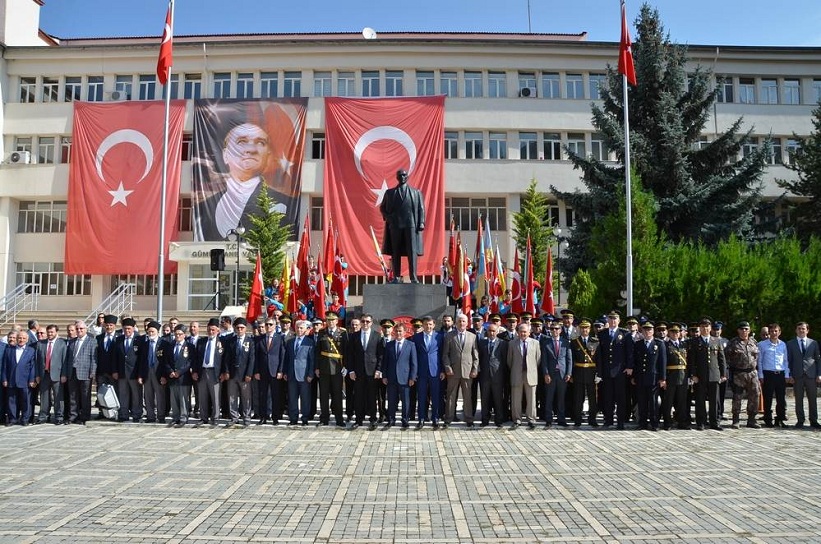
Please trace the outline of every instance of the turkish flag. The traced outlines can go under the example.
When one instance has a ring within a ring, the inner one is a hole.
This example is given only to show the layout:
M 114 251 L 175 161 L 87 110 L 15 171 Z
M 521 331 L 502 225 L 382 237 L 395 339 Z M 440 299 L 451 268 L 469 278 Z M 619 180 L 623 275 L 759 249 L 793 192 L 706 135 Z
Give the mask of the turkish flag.
M 511 291 L 512 295 L 511 306 L 511 312 L 518 314 L 522 313 L 524 310 L 522 298 L 522 282 L 520 270 L 520 265 L 519 261 L 518 248 L 516 248 L 514 258 L 514 267 L 512 272 Z
M 547 256 L 545 286 L 542 292 L 541 310 L 543 314 L 549 314 L 553 315 L 555 313 L 555 309 L 553 295 L 553 278 L 552 253 L 548 247 Z
M 525 311 L 530 313 L 531 315 L 535 315 L 536 311 L 534 296 L 534 276 L 532 252 L 530 236 L 528 235 L 526 250 L 526 254 L 525 289 L 524 293 L 525 299 Z
M 342 257 L 337 250 L 334 263 L 331 287 L 332 292 L 335 292 L 339 297 L 340 306 L 347 307 L 347 300 L 345 291 L 348 287 L 348 277 L 346 269 L 343 265 L 342 261 Z
M 632 44 L 626 17 L 626 8 L 624 0 L 621 0 L 621 33 L 619 57 L 618 68 L 618 72 L 626 77 L 629 84 L 633 86 L 637 86 L 637 81 L 632 52 Z
M 170 1 L 169 3 L 161 44 L 157 66 L 157 74 L 160 85 L 165 85 L 167 82 L 170 68 L 173 64 L 172 45 L 172 39 L 173 35 L 172 26 L 172 9 Z
M 383 275 L 379 261 L 375 258 L 367 235 L 369 227 L 373 227 L 379 239 L 384 239 L 384 222 L 379 209 L 385 190 L 396 185 L 395 176 L 398 169 L 408 170 L 408 184 L 422 192 L 425 210 L 425 229 L 423 233 L 424 255 L 417 259 L 417 273 L 421 275 L 438 274 L 442 258 L 445 253 L 444 186 L 444 96 L 425 97 L 353 98 L 325 98 L 326 114 L 326 154 L 324 174 L 325 217 L 332 217 L 340 234 L 338 241 L 339 252 L 347 259 L 350 274 Z M 403 257 L 403 267 L 406 272 L 406 261 Z
M 156 274 L 158 270 L 163 149 L 164 104 L 159 101 L 142 101 L 111 103 L 91 103 L 74 101 L 74 122 L 72 136 L 72 159 L 70 164 L 65 254 L 65 274 Z M 166 221 L 163 244 L 167 248 L 172 237 L 176 237 L 181 165 L 181 149 L 185 101 L 171 101 L 169 124 L 169 138 L 166 207 Z
M 254 276 L 249 296 L 249 300 L 246 315 L 246 319 L 250 322 L 256 321 L 262 313 L 262 309 L 264 293 L 264 282 L 262 272 L 261 254 L 258 253 L 255 267 Z

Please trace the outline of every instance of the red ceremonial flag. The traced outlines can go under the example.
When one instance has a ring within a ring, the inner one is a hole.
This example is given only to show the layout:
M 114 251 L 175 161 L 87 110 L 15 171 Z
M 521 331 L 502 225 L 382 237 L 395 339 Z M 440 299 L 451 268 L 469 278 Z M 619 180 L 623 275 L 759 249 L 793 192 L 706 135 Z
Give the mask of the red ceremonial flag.
M 346 307 L 347 303 L 345 292 L 348 286 L 348 278 L 347 273 L 342 264 L 342 257 L 337 248 L 337 253 L 335 257 L 331 287 L 332 292 L 336 293 L 339 297 L 339 302 L 341 306 Z
M 466 250 L 462 247 L 460 253 L 461 257 L 459 271 L 460 269 L 460 275 L 462 286 L 461 292 L 462 312 L 466 315 L 470 316 L 472 309 L 472 301 L 468 268 Z
M 261 254 L 257 253 L 256 265 L 255 266 L 254 277 L 251 288 L 246 315 L 246 319 L 250 322 L 256 321 L 263 312 L 264 288 L 264 282 L 262 274 L 262 269 Z
M 452 293 L 451 297 L 455 300 L 461 298 L 463 291 L 463 284 L 461 270 L 462 272 L 462 264 L 461 259 L 463 250 L 461 240 L 461 233 L 457 233 L 456 241 L 455 260 L 452 266 Z
M 520 266 L 518 252 L 518 248 L 516 248 L 514 256 L 514 267 L 512 271 L 511 291 L 512 295 L 511 306 L 511 311 L 514 313 L 519 314 L 524 311 L 522 299 L 522 290 Z
M 325 238 L 323 249 L 323 256 L 324 260 L 323 265 L 324 270 L 329 274 L 334 270 L 334 266 L 335 258 L 337 253 L 336 248 L 336 238 L 333 231 L 333 224 L 330 218 L 326 227 Z
M 526 266 L 525 293 L 526 297 L 525 302 L 525 311 L 529 312 L 531 315 L 535 315 L 536 311 L 534 296 L 534 275 L 532 253 L 530 236 L 528 236 L 526 248 Z
M 618 68 L 618 72 L 626 77 L 629 84 L 633 86 L 637 85 L 636 75 L 632 53 L 632 44 L 626 17 L 626 8 L 625 1 L 621 0 L 621 35 Z
M 318 276 L 316 290 L 316 295 L 314 299 L 314 316 L 321 319 L 325 319 L 326 315 L 326 299 L 325 278 L 323 274 L 323 267 L 322 262 L 320 259 L 317 264 L 318 268 Z
M 356 98 L 325 97 L 326 131 L 326 155 L 324 173 L 325 213 L 334 218 L 341 235 L 339 239 L 340 252 L 346 256 L 350 274 L 378 275 L 382 273 L 379 263 L 373 259 L 368 238 L 362 235 L 372 224 L 379 240 L 384 240 L 384 222 L 379 209 L 385 190 L 396 185 L 396 172 L 400 169 L 408 170 L 408 184 L 422 192 L 425 210 L 425 228 L 423 232 L 423 255 L 418 258 L 417 275 L 437 274 L 445 251 L 444 186 L 444 96 L 420 97 Z
M 170 68 L 173 64 L 172 45 L 173 36 L 172 23 L 172 2 L 169 2 L 161 44 L 157 66 L 157 74 L 160 85 L 165 85 L 167 82 Z
M 543 314 L 549 314 L 553 315 L 555 313 L 555 309 L 553 295 L 553 276 L 552 253 L 548 247 L 546 269 L 545 284 L 542 293 L 542 299 L 540 307 Z
M 455 275 L 455 272 L 458 261 L 458 256 L 457 249 L 458 245 L 455 230 L 455 223 L 452 215 L 451 218 L 449 244 L 447 258 L 447 265 L 448 273 L 452 280 Z
M 299 250 L 297 255 L 296 264 L 299 274 L 297 293 L 297 297 L 302 300 L 307 301 L 311 295 L 311 291 L 309 283 L 309 269 L 310 241 L 310 233 L 309 216 L 306 215 L 305 221 L 299 244 Z
M 296 278 L 297 271 L 296 262 L 293 262 L 291 266 L 290 277 L 290 288 L 287 295 L 286 309 L 289 314 L 296 314 L 299 310 L 297 276 Z
M 65 245 L 65 274 L 156 274 L 158 269 L 158 242 L 161 204 L 163 141 L 165 107 L 161 101 L 140 101 L 113 103 L 78 102 L 74 103 L 74 119 L 68 193 L 68 211 Z M 165 247 L 176 237 L 181 167 L 181 146 L 186 102 L 174 100 L 170 108 L 166 208 L 167 218 L 163 241 Z M 166 271 L 172 271 L 174 263 L 166 262 Z

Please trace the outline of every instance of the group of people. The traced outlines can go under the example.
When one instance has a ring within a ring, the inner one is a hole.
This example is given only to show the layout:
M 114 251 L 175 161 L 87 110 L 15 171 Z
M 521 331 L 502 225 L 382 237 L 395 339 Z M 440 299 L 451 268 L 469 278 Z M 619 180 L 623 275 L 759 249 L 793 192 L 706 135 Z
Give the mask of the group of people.
M 278 311 L 258 323 L 227 317 L 209 319 L 202 336 L 199 323 L 181 324 L 174 318 L 164 325 L 150 318 L 143 321 L 141 335 L 134 318 L 103 315 L 89 328 L 82 320 L 69 324 L 62 338 L 57 326 L 29 322 L 28 332 L 16 326 L 0 346 L 0 375 L 3 387 L 2 417 L 7 425 L 36 423 L 84 424 L 92 418 L 92 385 L 107 385 L 117 393 L 119 408 L 112 416 L 120 421 L 217 426 L 223 420 L 226 427 L 271 424 L 335 426 L 347 429 L 389 427 L 446 428 L 460 419 L 468 428 L 491 425 L 535 428 L 539 419 L 546 426 L 624 427 L 632 418 L 640 429 L 721 429 L 726 384 L 732 388 L 731 426 L 759 427 L 756 417 L 763 388 L 765 427 L 786 426 L 786 385 L 794 386 L 796 426 L 818 428 L 817 388 L 821 381 L 821 353 L 805 322 L 796 324 L 796 338 L 783 342 L 779 324 L 770 324 L 762 341 L 753 340 L 748 322 L 739 322 L 734 339 L 721 337 L 722 324 L 705 318 L 692 325 L 659 323 L 629 318 L 623 328 L 617 311 L 592 322 L 565 310 L 560 317 L 524 314 L 424 317 L 405 323 L 363 315 L 350 319 L 346 330 L 335 312 L 328 312 L 324 320 L 294 320 Z M 745 421 L 741 420 L 742 399 L 747 400 Z M 462 412 L 457 416 L 457 401 L 461 396 Z M 804 396 L 809 408 L 805 416 Z

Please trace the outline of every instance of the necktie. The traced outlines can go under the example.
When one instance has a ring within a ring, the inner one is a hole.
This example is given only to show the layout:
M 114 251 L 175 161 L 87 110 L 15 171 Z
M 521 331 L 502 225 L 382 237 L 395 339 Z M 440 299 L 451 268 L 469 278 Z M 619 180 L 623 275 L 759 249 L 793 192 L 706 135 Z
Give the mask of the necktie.
M 175 354 L 175 359 L 179 356 L 180 348 L 181 347 L 178 343 L 175 347 L 175 349 L 174 356 Z
M 241 356 L 241 353 L 243 346 L 244 341 L 238 337 L 236 343 L 236 353 L 238 357 Z
M 156 363 L 156 351 L 155 353 L 156 341 L 154 340 L 150 340 L 149 357 L 149 364 L 150 368 L 154 368 Z
M 128 352 L 130 348 L 131 340 L 130 338 L 126 338 L 124 343 L 125 345 L 125 350 L 126 354 Z
M 299 350 L 301 345 L 302 339 L 300 338 L 296 340 L 294 349 L 295 353 Z
M 464 335 L 463 333 L 459 333 L 459 339 L 460 347 L 464 348 Z
M 805 341 L 802 337 L 802 339 L 800 339 L 800 347 L 802 355 L 804 355 L 806 351 Z
M 491 340 L 488 344 L 488 352 L 491 356 L 492 355 L 494 347 L 494 342 L 492 341 Z
M 209 339 L 206 344 L 206 346 L 204 358 L 204 365 L 209 367 L 212 366 L 211 357 L 213 339 Z
M 521 346 L 522 344 L 522 371 L 525 372 L 527 371 L 527 364 L 526 360 L 527 354 L 527 346 L 526 341 L 522 341 Z
M 610 332 L 610 336 L 611 342 L 614 339 L 615 335 L 615 329 L 611 329 Z
M 401 350 L 401 342 L 397 342 L 396 351 L 397 358 L 399 357 Z
M 76 347 L 75 354 L 75 358 L 78 356 L 82 345 L 82 339 L 80 338 L 79 337 L 76 341 Z
M 110 347 L 110 340 L 111 342 L 110 336 L 106 336 L 106 338 L 104 348 L 105 351 L 108 352 Z
M 50 372 L 52 352 L 53 341 L 49 341 L 48 343 L 46 355 L 45 360 L 45 370 L 47 373 Z M 803 348 L 802 351 L 803 353 Z
M 429 349 L 431 340 L 431 335 L 429 334 L 425 334 L 425 343 L 426 349 Z
M 363 331 L 362 336 L 362 341 L 363 349 L 365 349 L 367 348 L 368 340 L 368 333 L 367 331 Z
M 649 352 L 650 351 L 651 343 L 652 342 L 647 341 L 646 344 L 646 348 Z
M 268 335 L 267 345 L 267 349 L 270 350 L 272 343 L 272 335 Z
M 558 358 L 559 352 L 559 342 L 558 340 L 554 340 L 554 349 L 557 356 Z

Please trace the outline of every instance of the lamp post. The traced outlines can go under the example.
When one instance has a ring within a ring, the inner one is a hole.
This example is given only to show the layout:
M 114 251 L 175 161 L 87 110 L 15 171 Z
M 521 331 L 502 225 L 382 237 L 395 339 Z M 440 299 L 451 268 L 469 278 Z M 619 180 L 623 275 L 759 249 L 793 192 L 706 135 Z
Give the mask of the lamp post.
M 239 287 L 240 265 L 240 254 L 242 241 L 242 237 L 245 233 L 246 229 L 240 226 L 235 229 L 231 229 L 228 234 L 228 239 L 236 239 L 237 248 L 236 249 L 236 265 L 234 287 L 234 305 L 239 307 Z
M 560 227 L 554 227 L 554 234 L 557 240 L 557 259 L 556 268 L 558 273 L 559 266 L 558 262 L 561 258 L 561 252 L 564 247 L 566 251 L 569 246 L 569 241 L 562 241 L 560 237 L 562 230 Z M 557 303 L 561 306 L 561 274 L 559 271 L 558 278 L 558 290 Z

